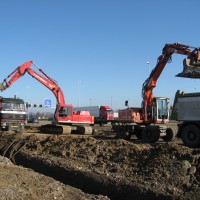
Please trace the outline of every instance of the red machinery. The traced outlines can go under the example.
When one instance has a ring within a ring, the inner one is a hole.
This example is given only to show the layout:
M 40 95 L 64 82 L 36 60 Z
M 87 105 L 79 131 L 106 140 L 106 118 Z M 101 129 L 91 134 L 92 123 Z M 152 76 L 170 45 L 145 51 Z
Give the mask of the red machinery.
M 119 125 L 113 125 L 113 129 L 117 132 L 117 136 L 122 138 L 129 139 L 133 133 L 139 138 L 147 142 L 156 142 L 160 136 L 166 141 L 172 140 L 174 138 L 174 134 L 172 128 L 161 125 L 169 122 L 169 107 L 168 102 L 169 98 L 161 97 L 154 97 L 153 90 L 156 86 L 157 81 L 163 70 L 166 64 L 171 61 L 171 57 L 174 53 L 178 54 L 187 55 L 187 59 L 184 60 L 184 71 L 177 76 L 181 77 L 196 78 L 200 77 L 199 69 L 200 63 L 200 53 L 199 48 L 195 48 L 185 45 L 178 43 L 172 44 L 166 44 L 163 49 L 163 53 L 158 57 L 158 61 L 155 67 L 150 74 L 150 75 L 145 81 L 142 88 L 142 96 L 143 100 L 142 103 L 141 108 L 128 108 L 123 110 L 119 110 L 118 117 Z M 153 123 L 154 125 L 149 126 Z
M 74 111 L 74 110 L 73 106 L 69 104 L 65 104 L 65 100 L 64 95 L 61 89 L 58 85 L 57 82 L 50 77 L 40 68 L 39 68 L 34 64 L 43 75 L 40 74 L 30 68 L 33 63 L 32 61 L 28 61 L 23 64 L 15 69 L 3 82 L 0 89 L 1 89 L 1 92 L 9 87 L 16 81 L 26 73 L 30 75 L 45 86 L 50 90 L 52 91 L 56 98 L 57 102 L 57 104 L 54 116 L 55 122 L 60 124 L 69 125 L 71 126 L 69 126 L 63 127 L 65 126 L 47 125 L 41 126 L 41 130 L 45 132 L 56 133 L 63 133 L 63 128 L 65 132 L 70 133 L 72 129 L 73 130 L 77 130 L 82 133 L 92 133 L 92 128 L 89 126 L 83 126 L 86 125 L 93 125 L 94 123 L 94 117 L 90 115 L 90 113 L 86 111 Z
M 103 125 L 109 123 L 109 122 L 114 123 L 114 113 L 111 107 L 109 106 L 102 105 L 100 106 L 90 106 L 80 107 L 76 107 L 73 109 L 81 111 L 79 110 L 82 110 L 89 111 L 91 115 L 95 116 L 94 117 L 94 123 L 96 124 Z

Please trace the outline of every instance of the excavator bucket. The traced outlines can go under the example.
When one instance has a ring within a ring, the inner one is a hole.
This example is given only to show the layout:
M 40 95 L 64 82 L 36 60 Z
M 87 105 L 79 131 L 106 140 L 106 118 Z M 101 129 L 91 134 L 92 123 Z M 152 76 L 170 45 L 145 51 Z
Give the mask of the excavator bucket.
M 0 84 L 0 90 L 3 91 L 5 89 L 4 85 Z
M 200 78 L 200 63 L 198 62 L 192 62 L 192 60 L 190 59 L 184 59 L 183 62 L 183 71 L 180 73 L 176 75 L 176 77 L 191 78 Z

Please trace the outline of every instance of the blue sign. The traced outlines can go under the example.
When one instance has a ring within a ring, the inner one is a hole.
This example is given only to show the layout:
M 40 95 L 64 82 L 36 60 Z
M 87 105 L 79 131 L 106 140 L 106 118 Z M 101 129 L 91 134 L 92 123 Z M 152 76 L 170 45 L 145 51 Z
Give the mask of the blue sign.
M 51 108 L 51 99 L 45 99 L 44 106 L 46 108 Z

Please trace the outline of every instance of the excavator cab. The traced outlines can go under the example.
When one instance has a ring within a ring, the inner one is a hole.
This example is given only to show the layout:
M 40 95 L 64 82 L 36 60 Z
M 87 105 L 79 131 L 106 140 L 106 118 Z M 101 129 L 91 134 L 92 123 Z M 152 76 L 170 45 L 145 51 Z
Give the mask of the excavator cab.
M 194 61 L 190 59 L 186 58 L 188 59 L 184 59 L 183 62 L 183 71 L 180 73 L 176 75 L 176 77 L 189 78 L 200 78 L 200 61 Z
M 62 118 L 66 118 L 68 116 L 72 116 L 72 107 L 70 106 L 62 106 L 59 111 L 59 117 Z
M 152 114 L 153 119 L 154 123 L 168 123 L 169 119 L 169 98 L 161 97 L 154 97 L 153 101 Z

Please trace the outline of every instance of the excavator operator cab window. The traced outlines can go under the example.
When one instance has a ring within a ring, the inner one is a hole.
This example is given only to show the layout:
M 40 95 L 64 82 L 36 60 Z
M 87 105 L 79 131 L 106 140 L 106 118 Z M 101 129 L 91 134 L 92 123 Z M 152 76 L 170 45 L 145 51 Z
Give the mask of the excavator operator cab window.
M 72 108 L 68 107 L 62 107 L 59 112 L 59 117 L 60 117 L 64 118 L 68 116 L 72 116 Z
M 160 99 L 157 99 L 157 119 L 162 120 L 168 119 L 169 117 L 169 110 L 168 106 L 169 102 L 168 104 L 168 99 L 164 98 Z

